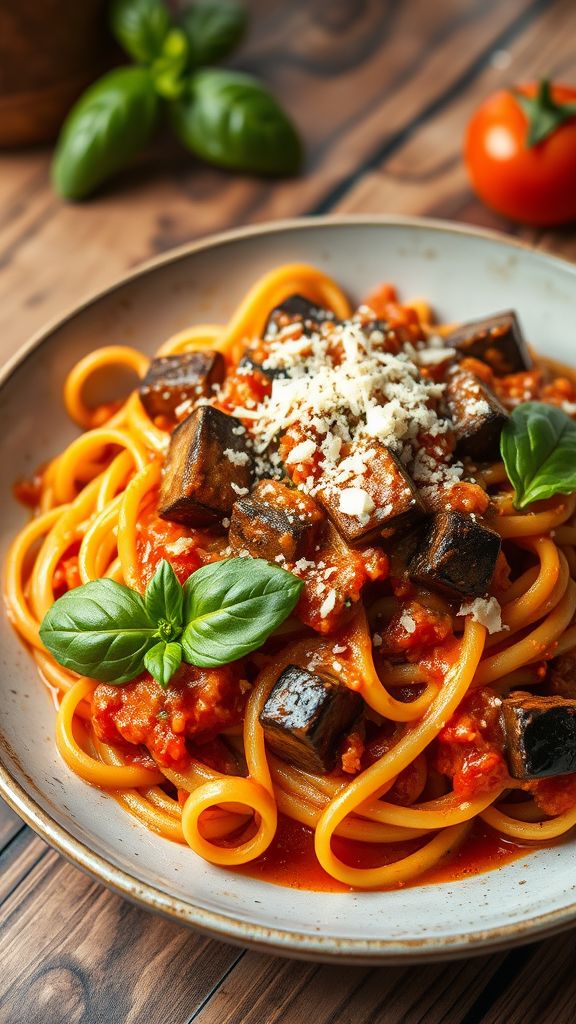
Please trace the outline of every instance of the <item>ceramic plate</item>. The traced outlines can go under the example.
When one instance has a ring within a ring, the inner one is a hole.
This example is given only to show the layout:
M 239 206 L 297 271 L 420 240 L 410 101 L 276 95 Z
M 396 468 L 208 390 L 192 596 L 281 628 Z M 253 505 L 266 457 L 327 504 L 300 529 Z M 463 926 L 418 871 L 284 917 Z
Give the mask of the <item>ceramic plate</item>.
M 54 709 L 25 650 L 4 619 L 0 624 L 0 793 L 43 838 L 103 883 L 148 908 L 228 940 L 302 958 L 382 963 L 403 960 L 440 959 L 503 947 L 565 928 L 575 921 L 576 841 L 537 851 L 496 871 L 462 881 L 382 893 L 320 894 L 277 887 L 205 864 L 187 848 L 173 844 L 145 830 L 110 798 L 72 775 L 60 760 L 53 741 Z M 296 221 L 231 232 L 166 255 L 69 313 L 35 337 L 2 372 L 0 398 L 2 551 L 26 517 L 11 496 L 11 483 L 57 453 L 76 433 L 64 414 L 61 398 L 63 380 L 70 367 L 88 351 L 103 344 L 128 343 L 151 352 L 170 334 L 196 321 L 224 321 L 247 289 L 262 273 L 283 262 L 308 260 L 334 276 L 356 299 L 381 280 L 396 281 L 404 297 L 427 296 L 444 320 L 467 319 L 512 307 L 518 310 L 528 336 L 542 352 L 575 363 L 576 267 L 490 234 L 440 223 L 361 216 Z

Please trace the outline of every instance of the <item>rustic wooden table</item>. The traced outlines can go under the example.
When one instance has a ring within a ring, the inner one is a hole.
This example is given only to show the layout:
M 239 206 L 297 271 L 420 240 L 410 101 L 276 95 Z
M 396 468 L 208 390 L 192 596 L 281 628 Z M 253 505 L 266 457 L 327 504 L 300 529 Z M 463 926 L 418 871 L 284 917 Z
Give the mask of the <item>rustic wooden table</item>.
M 471 195 L 460 158 L 462 131 L 475 102 L 499 85 L 546 73 L 575 80 L 576 4 L 571 0 L 269 0 L 252 0 L 253 26 L 238 62 L 267 79 L 292 112 L 307 141 L 307 172 L 297 181 L 263 183 L 206 169 L 163 141 L 111 189 L 84 206 L 64 206 L 51 191 L 48 178 L 49 153 L 44 150 L 3 156 L 0 161 L 0 355 L 5 358 L 47 319 L 143 260 L 170 247 L 226 227 L 306 213 L 367 211 L 431 215 L 507 230 L 556 253 L 576 256 L 576 231 L 523 231 L 491 215 Z M 372 969 L 331 967 L 285 961 L 211 941 L 132 907 L 64 862 L 6 808 L 0 807 L 0 911 L 1 919 L 0 1024 L 137 1024 L 214 1024 L 282 1021 L 361 1022 L 573 1022 L 576 1018 L 576 958 L 573 933 L 506 953 L 438 966 Z

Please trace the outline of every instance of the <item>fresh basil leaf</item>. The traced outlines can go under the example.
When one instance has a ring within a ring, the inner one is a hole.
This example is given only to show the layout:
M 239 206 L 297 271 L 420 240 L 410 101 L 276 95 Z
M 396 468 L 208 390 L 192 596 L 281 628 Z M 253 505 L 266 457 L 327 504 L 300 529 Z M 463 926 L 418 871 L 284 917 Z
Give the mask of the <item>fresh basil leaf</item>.
M 201 667 L 212 667 L 225 664 L 242 657 L 259 647 L 292 611 L 296 604 L 304 583 L 285 570 L 259 559 L 234 558 L 204 566 L 192 574 L 184 585 L 185 613 L 186 627 L 181 641 L 186 662 Z
M 156 625 L 150 618 L 142 598 L 132 590 L 112 580 L 106 578 L 91 582 L 67 592 L 54 603 L 45 616 L 40 628 L 40 637 L 44 645 L 60 664 L 80 674 L 102 681 L 119 684 L 129 681 L 143 671 L 145 654 L 156 642 Z
M 174 28 L 169 32 L 164 41 L 161 53 L 153 62 L 151 66 L 151 72 L 156 90 L 162 97 L 168 100 L 178 99 L 184 92 L 186 85 L 184 75 L 188 62 L 188 43 L 186 35 L 182 29 Z
M 171 18 L 169 10 L 161 0 L 114 0 L 110 12 L 110 28 L 117 41 L 131 57 L 140 63 L 146 64 L 152 62 L 161 52 L 162 46 L 171 26 Z
M 179 630 L 183 624 L 183 591 L 171 565 L 167 560 L 162 560 L 158 564 L 154 575 L 146 587 L 144 599 L 147 612 L 153 622 L 157 624 L 164 622 Z
M 247 12 L 240 4 L 221 0 L 214 2 L 198 2 L 181 13 L 179 23 L 187 36 L 189 43 L 191 67 L 196 68 L 204 65 L 216 63 L 229 55 L 237 46 L 245 33 L 248 22 Z
M 255 78 L 237 72 L 207 68 L 190 76 L 186 96 L 171 105 L 171 114 L 174 130 L 184 145 L 205 160 L 216 165 L 241 171 L 266 175 L 289 175 L 297 172 L 301 164 L 302 154 L 300 140 L 292 123 L 274 98 Z
M 156 124 L 159 102 L 150 73 L 145 69 L 137 67 L 123 67 L 111 71 L 88 89 L 71 110 L 62 128 L 53 160 L 52 173 L 55 188 L 62 197 L 76 200 L 84 198 L 123 167 L 148 141 Z
M 181 665 L 183 653 L 181 643 L 160 641 L 146 653 L 144 660 L 145 668 L 162 687 L 166 688 L 170 680 Z
M 503 430 L 501 438 L 501 451 L 507 474 L 515 489 L 514 505 L 518 508 L 523 508 L 535 501 L 549 498 L 556 494 L 569 494 L 576 491 L 576 423 L 558 407 L 539 402 L 526 402 L 515 408 Z

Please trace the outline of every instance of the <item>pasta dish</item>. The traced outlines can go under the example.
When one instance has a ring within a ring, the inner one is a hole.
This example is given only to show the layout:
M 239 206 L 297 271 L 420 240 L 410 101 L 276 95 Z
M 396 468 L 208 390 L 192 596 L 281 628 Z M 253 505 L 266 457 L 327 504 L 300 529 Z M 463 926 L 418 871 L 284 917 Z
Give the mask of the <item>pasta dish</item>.
M 128 346 L 104 346 L 74 365 L 64 384 L 65 409 L 83 432 L 15 492 L 34 512 L 12 544 L 5 569 L 5 596 L 10 620 L 27 645 L 56 703 L 56 743 L 68 770 L 109 793 L 148 828 L 214 864 L 254 871 L 276 852 L 274 880 L 296 885 L 284 840 L 306 845 L 319 874 L 339 886 L 380 890 L 420 880 L 467 849 L 479 833 L 499 836 L 510 851 L 557 840 L 576 826 L 576 378 L 570 370 L 534 354 L 513 311 L 455 325 L 437 323 L 426 300 L 400 301 L 392 285 L 380 285 L 356 307 L 328 275 L 303 263 L 276 268 L 255 284 L 226 325 L 195 325 L 164 342 L 153 359 Z M 129 397 L 98 404 L 88 401 L 93 382 L 128 370 L 139 379 Z

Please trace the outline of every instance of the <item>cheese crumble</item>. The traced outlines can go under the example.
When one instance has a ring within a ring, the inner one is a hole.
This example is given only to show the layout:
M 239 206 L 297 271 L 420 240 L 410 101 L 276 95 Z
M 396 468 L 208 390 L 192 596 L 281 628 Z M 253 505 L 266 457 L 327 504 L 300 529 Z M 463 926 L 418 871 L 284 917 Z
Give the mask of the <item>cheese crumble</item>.
M 486 598 L 478 598 L 462 604 L 458 612 L 459 616 L 471 615 L 473 620 L 486 627 L 489 634 L 498 633 L 504 628 L 501 617 L 501 606 L 494 596 Z
M 400 462 L 420 490 L 456 485 L 464 474 L 462 464 L 448 460 L 441 445 L 436 448 L 437 457 L 422 448 L 421 436 L 440 439 L 454 428 L 442 407 L 446 385 L 420 373 L 420 366 L 440 362 L 453 356 L 453 349 L 439 348 L 434 338 L 415 344 L 406 341 L 396 355 L 386 350 L 386 336 L 382 330 L 367 331 L 356 318 L 293 339 L 294 324 L 268 337 L 269 353 L 263 364 L 264 370 L 281 371 L 281 376 L 273 376 L 271 394 L 253 407 L 237 406 L 233 414 L 250 424 L 255 453 L 263 457 L 282 434 L 293 428 L 306 439 L 296 443 L 285 459 L 287 466 L 307 465 L 314 459 L 314 470 L 298 485 L 313 496 L 320 490 L 339 494 L 340 511 L 363 520 L 374 508 L 374 502 L 362 485 L 375 452 L 370 446 L 375 440 L 387 447 Z

